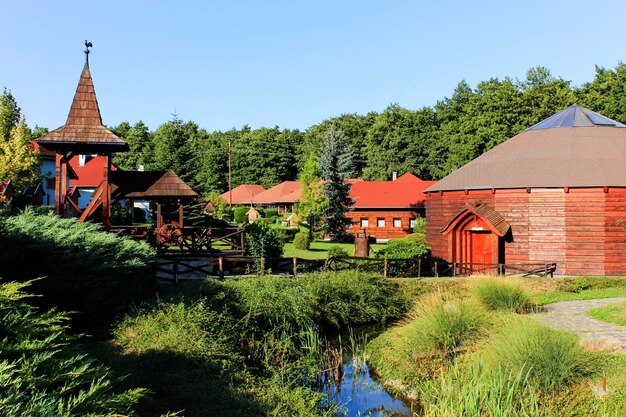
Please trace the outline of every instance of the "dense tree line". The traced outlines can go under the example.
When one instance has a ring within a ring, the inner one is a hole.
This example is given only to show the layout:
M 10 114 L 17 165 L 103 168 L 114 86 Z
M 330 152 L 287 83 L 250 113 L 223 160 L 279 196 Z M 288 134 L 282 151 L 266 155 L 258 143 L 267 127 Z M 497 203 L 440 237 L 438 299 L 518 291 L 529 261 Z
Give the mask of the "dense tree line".
M 133 170 L 143 165 L 145 170 L 172 169 L 200 193 L 206 195 L 211 191 L 224 192 L 228 186 L 228 160 L 230 144 L 232 159 L 232 186 L 254 182 L 269 187 L 286 180 L 296 180 L 310 154 L 319 154 L 322 140 L 329 127 L 334 126 L 340 129 L 353 152 L 354 175 L 369 180 L 389 179 L 395 170 L 400 174 L 410 171 L 425 179 L 439 179 L 510 137 L 572 104 L 577 103 L 626 124 L 626 65 L 620 63 L 613 69 L 596 67 L 595 79 L 578 87 L 572 86 L 570 82 L 554 76 L 544 67 L 531 68 L 523 80 L 490 78 L 473 87 L 461 80 L 451 94 L 429 107 L 413 110 L 392 104 L 381 112 L 371 112 L 365 115 L 346 114 L 323 121 L 303 131 L 276 127 L 252 129 L 248 126 L 227 131 L 208 131 L 191 121 L 183 121 L 176 115 L 152 132 L 142 121 L 133 125 L 125 122 L 111 129 L 130 144 L 131 152 L 117 155 L 114 161 L 122 169 Z

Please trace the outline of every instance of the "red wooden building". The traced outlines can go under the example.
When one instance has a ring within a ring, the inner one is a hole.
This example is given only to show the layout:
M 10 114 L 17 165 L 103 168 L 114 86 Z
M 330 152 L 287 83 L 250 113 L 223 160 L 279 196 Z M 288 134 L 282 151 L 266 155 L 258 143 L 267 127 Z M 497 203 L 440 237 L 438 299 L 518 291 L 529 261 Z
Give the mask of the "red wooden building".
M 556 274 L 575 275 L 626 275 L 626 126 L 579 106 L 571 106 L 502 143 L 449 175 L 426 190 L 427 241 L 434 256 L 453 262 L 502 264 L 557 263 Z
M 425 196 L 423 192 L 426 188 L 434 184 L 434 181 L 424 181 L 409 172 L 392 181 L 354 181 L 351 186 L 350 197 L 354 199 L 353 211 L 347 213 L 346 217 L 352 220 L 352 226 L 347 231 L 353 234 L 363 231 L 368 235 L 374 238 L 383 240 L 393 238 L 401 238 L 412 232 L 417 217 L 424 217 L 424 202 Z

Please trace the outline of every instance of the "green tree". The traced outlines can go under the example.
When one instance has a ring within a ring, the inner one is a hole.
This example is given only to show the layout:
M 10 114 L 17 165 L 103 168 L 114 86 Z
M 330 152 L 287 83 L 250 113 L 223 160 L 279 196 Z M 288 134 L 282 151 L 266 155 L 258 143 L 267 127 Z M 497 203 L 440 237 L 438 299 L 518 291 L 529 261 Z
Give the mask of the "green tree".
M 346 229 L 351 224 L 351 220 L 345 217 L 345 213 L 350 211 L 354 202 L 349 196 L 351 185 L 346 181 L 352 174 L 352 162 L 353 156 L 352 151 L 341 131 L 333 125 L 327 131 L 321 146 L 318 161 L 322 179 L 325 180 L 323 187 L 324 194 L 327 199 L 328 203 L 324 213 L 322 228 L 332 239 L 343 239 L 346 233 Z
M 149 166 L 153 161 L 153 145 L 151 135 L 148 127 L 141 121 L 132 126 L 127 122 L 123 122 L 118 126 L 111 128 L 111 131 L 128 143 L 130 149 L 129 152 L 124 152 L 116 154 L 113 160 L 114 164 L 121 169 L 131 171 L 138 170 L 140 165 Z
M 585 84 L 576 91 L 580 104 L 613 119 L 622 123 L 626 123 L 626 64 L 619 62 L 615 69 L 608 69 L 596 66 L 596 73 L 593 81 Z
M 221 196 L 217 191 L 211 191 L 208 196 L 208 201 L 212 203 L 213 207 L 213 212 L 212 214 L 215 218 L 227 221 L 230 221 L 232 218 L 232 211 L 225 200 Z
M 0 143 L 0 180 L 5 180 L 12 179 L 17 189 L 36 184 L 39 179 L 39 171 L 40 153 L 32 148 L 31 143 L 31 132 L 22 118 L 14 128 L 10 132 L 9 140 Z
M 4 142 L 8 141 L 10 137 L 10 133 L 17 125 L 22 116 L 21 115 L 21 110 L 11 92 L 4 88 L 2 95 L 0 95 L 0 141 Z
M 324 194 L 316 155 L 311 153 L 299 177 L 301 188 L 301 196 L 296 205 L 296 212 L 309 231 L 309 239 L 311 240 L 315 228 L 327 205 L 327 200 Z

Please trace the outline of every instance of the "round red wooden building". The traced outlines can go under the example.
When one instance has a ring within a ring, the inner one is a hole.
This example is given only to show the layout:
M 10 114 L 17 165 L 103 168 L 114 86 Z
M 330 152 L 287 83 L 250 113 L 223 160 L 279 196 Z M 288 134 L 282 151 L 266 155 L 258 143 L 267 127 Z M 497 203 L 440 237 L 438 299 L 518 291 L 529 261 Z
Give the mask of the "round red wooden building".
M 626 275 L 626 126 L 585 108 L 574 105 L 533 126 L 485 153 L 426 189 L 427 241 L 434 257 L 468 266 L 485 264 L 523 265 L 557 263 L 556 273 L 564 275 Z

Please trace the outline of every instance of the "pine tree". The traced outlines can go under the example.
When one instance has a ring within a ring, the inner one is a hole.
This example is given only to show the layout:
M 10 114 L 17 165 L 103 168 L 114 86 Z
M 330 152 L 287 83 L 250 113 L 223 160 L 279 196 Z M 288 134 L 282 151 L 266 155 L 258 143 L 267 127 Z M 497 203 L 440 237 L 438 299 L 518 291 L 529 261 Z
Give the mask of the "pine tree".
M 323 187 L 324 194 L 328 200 L 328 204 L 325 210 L 322 225 L 324 232 L 334 240 L 342 240 L 346 234 L 346 229 L 351 224 L 351 220 L 345 217 L 345 213 L 350 212 L 354 202 L 349 196 L 351 186 L 346 180 L 352 175 L 353 167 L 352 161 L 353 153 L 342 132 L 333 125 L 327 131 L 322 142 L 318 158 L 318 162 L 321 172 L 321 178 L 325 181 Z

